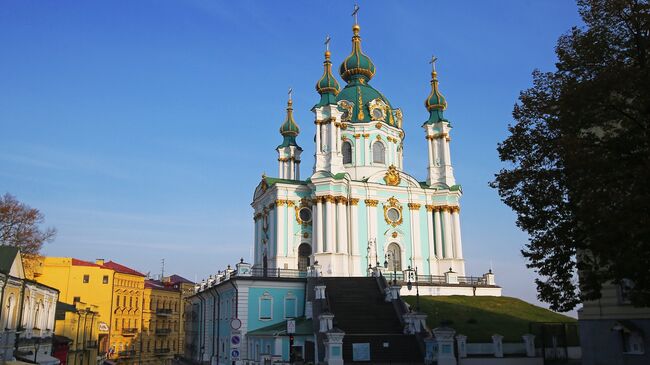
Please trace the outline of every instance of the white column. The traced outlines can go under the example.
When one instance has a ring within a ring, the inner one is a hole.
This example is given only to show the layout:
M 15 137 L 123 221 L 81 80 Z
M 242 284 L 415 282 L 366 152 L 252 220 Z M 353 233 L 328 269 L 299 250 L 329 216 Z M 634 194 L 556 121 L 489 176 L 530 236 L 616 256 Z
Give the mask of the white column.
M 301 179 L 300 178 L 300 161 L 296 161 L 295 164 L 294 178 L 297 180 Z
M 294 232 L 294 221 L 295 223 L 294 205 L 292 201 L 287 201 L 286 215 L 287 223 L 286 222 L 287 232 L 286 236 L 287 238 L 287 250 L 284 256 L 296 258 L 296 236 Z M 289 268 L 293 268 L 294 265 L 297 265 L 297 261 L 293 260 L 289 265 Z
M 274 203 L 273 208 L 269 210 L 268 217 L 268 222 L 269 242 L 267 243 L 268 247 L 267 257 L 270 262 L 269 267 L 275 267 L 274 263 L 276 262 L 274 260 L 277 255 L 277 237 L 275 232 L 276 230 L 276 218 L 275 220 L 276 212 L 276 208 Z
M 414 266 L 420 268 L 421 271 L 423 269 L 422 256 L 421 242 L 420 231 L 420 205 L 416 204 L 418 205 L 409 207 L 411 216 L 412 248 L 412 255 L 414 262 Z M 401 261 L 404 262 L 409 262 L 407 261 Z
M 359 246 L 358 215 L 358 199 L 354 198 L 350 198 L 349 201 L 350 223 L 349 226 L 349 236 L 350 252 L 351 252 L 353 261 L 350 264 L 354 276 L 358 276 L 361 275 L 361 268 L 359 267 L 360 263 L 358 259 L 359 253 Z M 365 271 L 365 268 L 362 269 Z
M 276 221 L 276 257 L 278 258 L 286 256 L 285 245 L 285 236 L 286 238 L 285 230 L 286 208 L 286 202 L 282 200 L 276 200 L 276 212 L 277 216 Z
M 454 207 L 451 214 L 454 228 L 454 252 L 455 258 L 461 259 L 463 258 L 462 251 L 461 235 L 459 215 L 459 207 Z
M 341 253 L 348 253 L 348 246 L 347 233 L 348 229 L 346 209 L 346 205 L 345 198 L 339 198 L 337 202 L 337 219 L 336 221 L 338 230 L 337 231 L 337 248 L 336 252 Z
M 322 152 L 321 141 L 321 125 L 320 123 L 316 123 L 316 154 L 320 154 Z
M 285 168 L 284 167 L 284 162 L 281 160 L 282 158 L 283 157 L 279 157 L 278 160 L 278 175 L 280 178 L 284 178 L 284 172 Z
M 427 205 L 426 208 L 427 227 L 429 255 L 429 266 L 431 275 L 437 275 L 437 270 L 436 272 L 437 264 L 436 251 L 434 237 L 434 226 L 433 222 L 435 218 L 435 214 L 433 211 L 433 205 Z
M 325 237 L 324 252 L 333 252 L 335 235 L 334 236 L 335 228 L 334 214 L 333 203 L 333 197 L 329 196 L 327 198 L 326 196 L 325 211 L 326 218 L 325 222 L 324 231 L 326 232 Z
M 451 223 L 451 219 L 448 207 L 445 207 L 442 212 L 443 222 L 444 249 L 444 258 L 453 258 L 453 242 L 452 236 L 453 228 Z
M 260 217 L 261 218 L 254 219 L 254 246 L 253 257 L 252 257 L 254 265 L 258 265 L 260 263 L 259 256 L 259 254 L 261 245 L 260 228 L 259 230 L 260 222 L 262 218 Z
M 313 213 L 312 222 L 313 226 L 312 239 L 313 244 L 312 245 L 313 253 L 319 253 L 323 252 L 323 222 L 322 205 L 322 201 L 321 197 L 315 197 L 316 204 L 312 205 Z
M 379 251 L 380 248 L 383 244 L 377 235 L 377 201 L 368 199 L 366 201 L 367 215 L 368 239 L 376 239 L 375 249 L 376 257 L 369 257 L 369 264 L 374 267 L 379 259 L 383 253 Z M 382 249 L 383 252 L 383 246 Z
M 436 255 L 438 259 L 443 259 L 443 249 L 442 226 L 442 210 L 438 207 L 434 207 L 434 212 L 435 234 L 435 245 Z

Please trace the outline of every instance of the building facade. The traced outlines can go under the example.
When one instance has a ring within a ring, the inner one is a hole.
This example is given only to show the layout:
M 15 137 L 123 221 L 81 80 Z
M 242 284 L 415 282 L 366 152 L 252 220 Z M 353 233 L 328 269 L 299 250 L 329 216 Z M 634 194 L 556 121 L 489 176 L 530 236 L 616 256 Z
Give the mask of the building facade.
M 619 285 L 609 284 L 602 286 L 602 297 L 596 301 L 588 301 L 583 303 L 583 307 L 578 311 L 580 338 L 582 349 L 582 363 L 586 365 L 621 365 L 646 364 L 650 363 L 650 352 L 648 348 L 650 329 L 650 307 L 634 307 L 627 296 L 630 283 L 624 282 Z
M 55 326 L 55 314 L 59 293 L 58 289 L 25 278 L 23 263 L 20 251 L 16 247 L 0 246 L 0 326 L 0 363 L 4 360 L 11 360 L 15 358 L 45 365 L 52 365 L 59 364 L 59 360 L 51 356 Z
M 145 283 L 144 296 L 142 336 L 142 349 L 141 364 L 170 364 L 176 356 L 184 353 L 185 331 L 184 332 L 185 299 L 194 293 L 194 283 L 177 275 L 173 275 L 159 280 L 146 279 Z

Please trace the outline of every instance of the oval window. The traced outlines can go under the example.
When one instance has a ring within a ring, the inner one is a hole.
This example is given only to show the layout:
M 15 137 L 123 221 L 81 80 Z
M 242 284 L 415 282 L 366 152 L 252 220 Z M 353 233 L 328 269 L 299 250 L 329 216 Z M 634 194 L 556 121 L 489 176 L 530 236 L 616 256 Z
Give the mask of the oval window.
M 397 222 L 400 218 L 401 215 L 400 211 L 396 208 L 390 208 L 386 213 L 387 218 L 392 222 Z
M 312 218 L 312 216 L 310 208 L 304 207 L 299 210 L 299 217 L 301 221 L 306 222 L 310 222 Z

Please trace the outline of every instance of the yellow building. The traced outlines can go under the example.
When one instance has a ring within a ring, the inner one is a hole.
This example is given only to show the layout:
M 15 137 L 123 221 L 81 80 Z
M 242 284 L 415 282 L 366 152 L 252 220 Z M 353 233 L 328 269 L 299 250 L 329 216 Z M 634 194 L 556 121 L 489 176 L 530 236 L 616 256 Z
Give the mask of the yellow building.
M 22 256 L 18 248 L 0 245 L 0 363 L 16 358 L 44 365 L 60 364 L 59 360 L 51 356 L 53 348 L 52 342 L 55 324 L 55 312 L 59 293 L 57 289 L 25 278 Z
M 60 315 L 62 318 L 57 320 L 56 334 L 72 339 L 67 361 L 71 364 L 95 364 L 108 350 L 108 338 L 113 290 L 114 271 L 98 264 L 73 258 L 59 257 L 44 257 L 35 273 L 36 280 L 47 285 L 57 288 L 60 292 L 59 301 L 69 305 L 73 308 Z
M 184 352 L 184 327 L 183 323 L 184 313 L 184 299 L 193 293 L 193 283 L 177 275 L 173 275 L 162 280 L 145 280 L 142 343 L 142 364 L 157 364 L 166 365 L 171 364 L 174 357 Z
M 145 275 L 127 267 L 111 261 L 98 260 L 91 262 L 70 258 L 47 257 L 42 260 L 36 274 L 37 281 L 61 290 L 60 301 L 74 306 L 74 310 L 67 312 L 57 325 L 57 333 L 72 339 L 68 360 L 70 364 L 96 364 L 106 358 L 121 364 L 138 363 L 140 351 L 140 332 L 142 317 L 142 305 Z

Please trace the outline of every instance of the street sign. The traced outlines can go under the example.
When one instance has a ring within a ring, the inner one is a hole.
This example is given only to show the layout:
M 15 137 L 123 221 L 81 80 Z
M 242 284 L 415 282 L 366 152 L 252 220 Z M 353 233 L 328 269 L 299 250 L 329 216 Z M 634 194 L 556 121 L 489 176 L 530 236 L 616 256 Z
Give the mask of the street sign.
M 239 349 L 232 349 L 231 352 L 231 360 L 234 361 L 238 361 L 240 356 L 240 352 Z
M 235 318 L 231 320 L 230 325 L 232 329 L 237 330 L 241 328 L 241 320 L 237 319 L 239 318 Z
M 292 320 L 287 320 L 287 333 L 290 334 L 294 334 L 296 329 L 296 324 L 295 320 L 290 319 Z
M 241 343 L 241 339 L 240 335 L 232 335 L 231 338 L 231 347 L 235 348 L 239 347 L 240 343 Z

